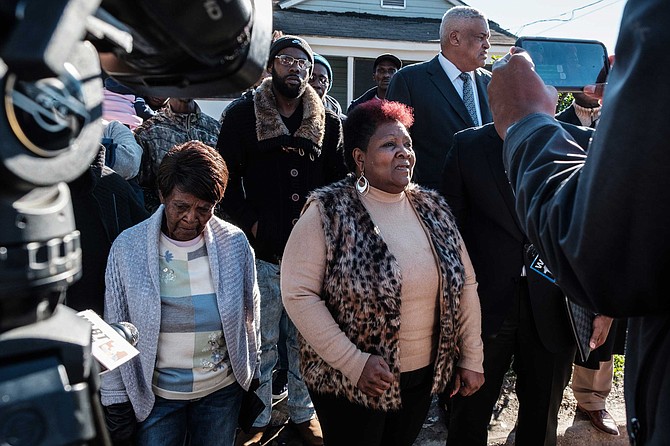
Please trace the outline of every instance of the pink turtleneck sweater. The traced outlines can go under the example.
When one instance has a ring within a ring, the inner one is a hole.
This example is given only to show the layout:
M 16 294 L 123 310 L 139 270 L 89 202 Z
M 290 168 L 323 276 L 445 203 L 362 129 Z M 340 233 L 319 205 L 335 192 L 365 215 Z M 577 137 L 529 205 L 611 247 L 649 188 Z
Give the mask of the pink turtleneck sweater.
M 439 279 L 437 263 L 426 232 L 405 194 L 391 194 L 372 188 L 362 200 L 389 249 L 399 263 L 402 275 L 400 342 L 400 372 L 412 371 L 429 365 L 435 358 L 437 341 L 438 293 Z M 326 241 L 318 206 L 310 205 L 293 229 L 284 251 L 281 273 L 281 285 L 284 304 L 290 317 L 306 340 L 325 361 L 356 383 L 370 355 L 359 350 L 340 329 L 319 295 L 323 281 L 326 258 Z M 483 372 L 483 345 L 481 339 L 481 315 L 474 270 L 464 245 L 462 245 L 462 260 L 465 267 L 465 283 L 460 302 L 461 333 L 458 342 L 461 356 L 457 366 L 478 372 Z

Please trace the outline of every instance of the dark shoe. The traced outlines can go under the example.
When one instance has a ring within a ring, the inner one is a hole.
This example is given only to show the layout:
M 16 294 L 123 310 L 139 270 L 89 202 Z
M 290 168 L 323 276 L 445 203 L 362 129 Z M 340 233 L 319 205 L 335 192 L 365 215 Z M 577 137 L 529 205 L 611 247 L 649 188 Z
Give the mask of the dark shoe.
M 287 376 L 287 370 L 276 370 L 273 375 L 272 386 L 272 401 L 278 401 L 284 399 L 288 395 Z
M 577 410 L 582 413 L 588 416 L 592 425 L 597 429 L 603 432 L 608 434 L 617 436 L 619 435 L 619 431 L 616 423 L 612 416 L 605 409 L 589 411 L 577 405 Z
M 240 430 L 237 435 L 235 442 L 235 446 L 260 446 L 266 427 L 253 427 L 248 434 L 244 432 L 245 431 Z
M 296 429 L 299 433 L 305 445 L 310 446 L 323 446 L 324 444 L 323 437 L 320 424 L 317 418 L 312 419 L 301 423 L 293 423 Z

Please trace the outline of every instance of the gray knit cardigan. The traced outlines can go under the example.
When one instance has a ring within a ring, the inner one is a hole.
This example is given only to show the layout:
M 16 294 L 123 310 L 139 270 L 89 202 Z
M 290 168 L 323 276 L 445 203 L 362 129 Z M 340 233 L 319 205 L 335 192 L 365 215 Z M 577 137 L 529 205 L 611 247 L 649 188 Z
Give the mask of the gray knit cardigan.
M 130 401 L 138 421 L 143 421 L 152 410 L 155 399 L 151 384 L 155 364 L 160 327 L 161 307 L 159 283 L 159 240 L 164 209 L 162 204 L 150 218 L 126 230 L 114 241 L 109 255 L 106 273 L 105 319 L 108 323 L 129 321 L 139 329 L 138 357 L 102 376 L 101 399 L 104 406 Z M 252 379 L 260 376 L 260 298 L 256 277 L 253 252 L 243 232 L 236 227 L 213 216 L 205 227 L 204 236 L 225 339 L 234 375 L 237 381 L 244 389 L 248 389 Z

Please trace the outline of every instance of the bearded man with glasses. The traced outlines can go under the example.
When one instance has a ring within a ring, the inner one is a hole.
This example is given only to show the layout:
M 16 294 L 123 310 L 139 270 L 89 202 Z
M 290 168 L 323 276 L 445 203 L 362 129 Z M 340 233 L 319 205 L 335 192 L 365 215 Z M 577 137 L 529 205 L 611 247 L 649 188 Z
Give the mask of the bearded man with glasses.
M 286 317 L 280 293 L 280 263 L 285 244 L 310 191 L 344 177 L 346 172 L 342 148 L 342 129 L 339 117 L 325 108 L 322 100 L 308 83 L 313 71 L 314 57 L 308 42 L 296 36 L 285 36 L 272 43 L 267 69 L 271 77 L 264 80 L 253 95 L 238 102 L 229 109 L 223 119 L 217 147 L 228 166 L 230 178 L 227 193 L 221 205 L 222 211 L 247 234 L 256 254 L 256 265 L 261 296 L 261 326 L 260 385 L 256 392 L 265 405 L 265 409 L 254 422 L 251 432 L 238 436 L 237 445 L 260 444 L 270 424 L 272 398 L 272 372 L 277 360 L 277 345 L 281 320 Z M 300 374 L 296 328 L 288 321 L 287 345 L 288 349 L 288 413 L 307 445 L 323 445 L 321 431 L 310 397 Z

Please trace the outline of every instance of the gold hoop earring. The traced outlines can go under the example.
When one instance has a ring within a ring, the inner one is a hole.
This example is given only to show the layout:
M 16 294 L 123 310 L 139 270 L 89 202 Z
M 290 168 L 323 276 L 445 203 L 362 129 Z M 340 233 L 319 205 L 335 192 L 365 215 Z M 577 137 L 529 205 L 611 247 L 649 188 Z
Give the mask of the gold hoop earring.
M 361 171 L 361 174 L 357 181 L 355 186 L 357 191 L 361 196 L 365 196 L 368 193 L 370 185 L 367 179 L 364 175 L 364 171 Z

